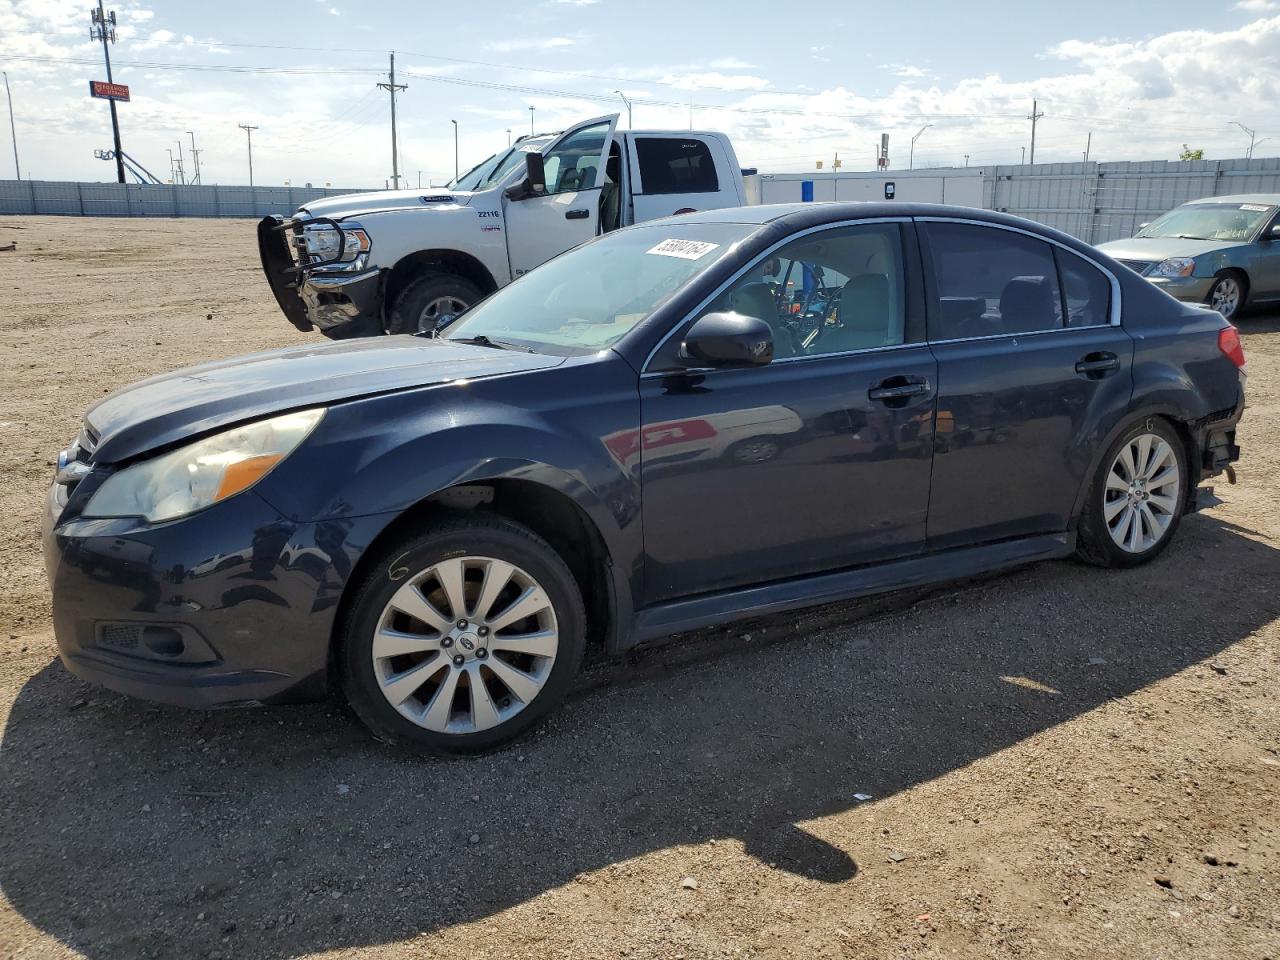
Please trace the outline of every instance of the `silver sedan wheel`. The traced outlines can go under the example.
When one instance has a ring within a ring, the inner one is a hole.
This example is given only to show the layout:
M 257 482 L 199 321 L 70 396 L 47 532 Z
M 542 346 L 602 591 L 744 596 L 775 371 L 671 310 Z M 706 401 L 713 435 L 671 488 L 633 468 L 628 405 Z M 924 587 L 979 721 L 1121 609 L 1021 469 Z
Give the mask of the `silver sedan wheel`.
M 420 313 L 417 326 L 418 332 L 429 332 L 440 326 L 448 323 L 467 310 L 469 305 L 454 296 L 443 296 L 430 301 Z
M 1226 276 L 1217 281 L 1211 291 L 1210 300 L 1211 307 L 1227 319 L 1231 319 L 1239 308 L 1241 297 L 1241 287 L 1238 281 L 1232 277 Z
M 383 695 L 397 711 L 415 724 L 437 733 L 474 734 L 498 726 L 528 706 L 544 687 L 551 674 L 560 642 L 556 617 L 549 595 L 527 572 L 505 561 L 484 557 L 460 557 L 442 561 L 407 579 L 384 607 L 372 645 L 373 669 Z
M 1103 515 L 1112 539 L 1118 547 L 1130 553 L 1143 553 L 1155 546 L 1166 535 L 1179 507 L 1181 480 L 1177 456 L 1169 443 L 1157 434 L 1143 433 L 1127 442 L 1119 451 L 1107 475 L 1104 493 Z

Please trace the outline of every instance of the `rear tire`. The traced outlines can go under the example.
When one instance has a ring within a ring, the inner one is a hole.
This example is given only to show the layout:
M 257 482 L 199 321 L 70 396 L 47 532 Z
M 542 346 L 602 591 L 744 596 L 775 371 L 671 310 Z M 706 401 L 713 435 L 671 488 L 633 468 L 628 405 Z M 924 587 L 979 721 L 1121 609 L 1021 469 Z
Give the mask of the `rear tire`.
M 1131 425 L 1108 449 L 1100 463 L 1078 521 L 1077 554 L 1084 561 L 1101 567 L 1132 567 L 1152 560 L 1169 545 L 1180 523 L 1189 494 L 1189 474 L 1183 442 L 1167 420 L 1149 416 Z
M 342 627 L 340 658 L 343 689 L 352 708 L 378 740 L 431 753 L 478 753 L 503 745 L 534 727 L 564 699 L 580 666 L 585 646 L 585 613 L 580 591 L 568 567 L 548 544 L 525 527 L 499 516 L 471 511 L 433 525 L 427 532 L 401 540 L 379 556 L 353 598 Z
M 412 280 L 398 295 L 388 315 L 387 334 L 407 334 L 426 333 L 434 330 L 441 321 L 454 318 L 480 301 L 484 295 L 472 282 L 458 275 L 441 272 L 427 272 Z

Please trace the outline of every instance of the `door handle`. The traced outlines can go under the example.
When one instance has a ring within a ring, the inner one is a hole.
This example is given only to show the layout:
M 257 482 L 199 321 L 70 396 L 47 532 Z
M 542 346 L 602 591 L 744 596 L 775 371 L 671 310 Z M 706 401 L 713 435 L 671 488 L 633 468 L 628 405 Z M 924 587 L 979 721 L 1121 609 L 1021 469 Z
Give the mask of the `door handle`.
M 1100 379 L 1120 369 L 1120 360 L 1116 354 L 1108 352 L 1095 352 L 1087 355 L 1079 360 L 1075 365 L 1075 372 L 1091 379 Z
M 868 399 L 880 401 L 894 401 L 927 394 L 930 390 L 928 383 L 920 382 L 901 383 L 890 385 L 888 381 L 879 386 L 872 388 L 868 391 Z
M 585 219 L 589 217 L 590 213 L 589 209 L 584 208 L 566 211 L 565 218 L 570 220 L 579 219 Z

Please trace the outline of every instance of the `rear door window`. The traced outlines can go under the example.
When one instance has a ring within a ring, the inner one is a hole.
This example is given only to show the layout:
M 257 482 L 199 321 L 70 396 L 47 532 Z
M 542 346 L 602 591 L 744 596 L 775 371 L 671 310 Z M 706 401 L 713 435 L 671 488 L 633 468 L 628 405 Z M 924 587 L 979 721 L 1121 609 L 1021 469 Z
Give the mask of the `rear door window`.
M 707 142 L 694 138 L 637 137 L 635 144 L 643 194 L 715 193 L 719 187 L 713 159 Z
M 1062 301 L 1053 249 L 1048 243 L 1023 234 L 996 228 L 964 223 L 930 222 L 923 224 L 933 264 L 938 309 L 931 320 L 930 339 L 937 341 L 1035 332 L 1062 328 Z

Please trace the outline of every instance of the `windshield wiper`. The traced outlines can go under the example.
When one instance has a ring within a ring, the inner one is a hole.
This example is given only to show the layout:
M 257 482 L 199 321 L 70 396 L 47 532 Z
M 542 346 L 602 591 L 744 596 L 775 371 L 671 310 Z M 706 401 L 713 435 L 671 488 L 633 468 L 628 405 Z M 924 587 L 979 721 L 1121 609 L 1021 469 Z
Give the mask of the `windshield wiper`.
M 494 340 L 483 334 L 479 334 L 471 337 L 448 338 L 451 342 L 462 343 L 505 350 L 515 350 L 530 353 L 536 352 L 530 347 L 506 341 Z

